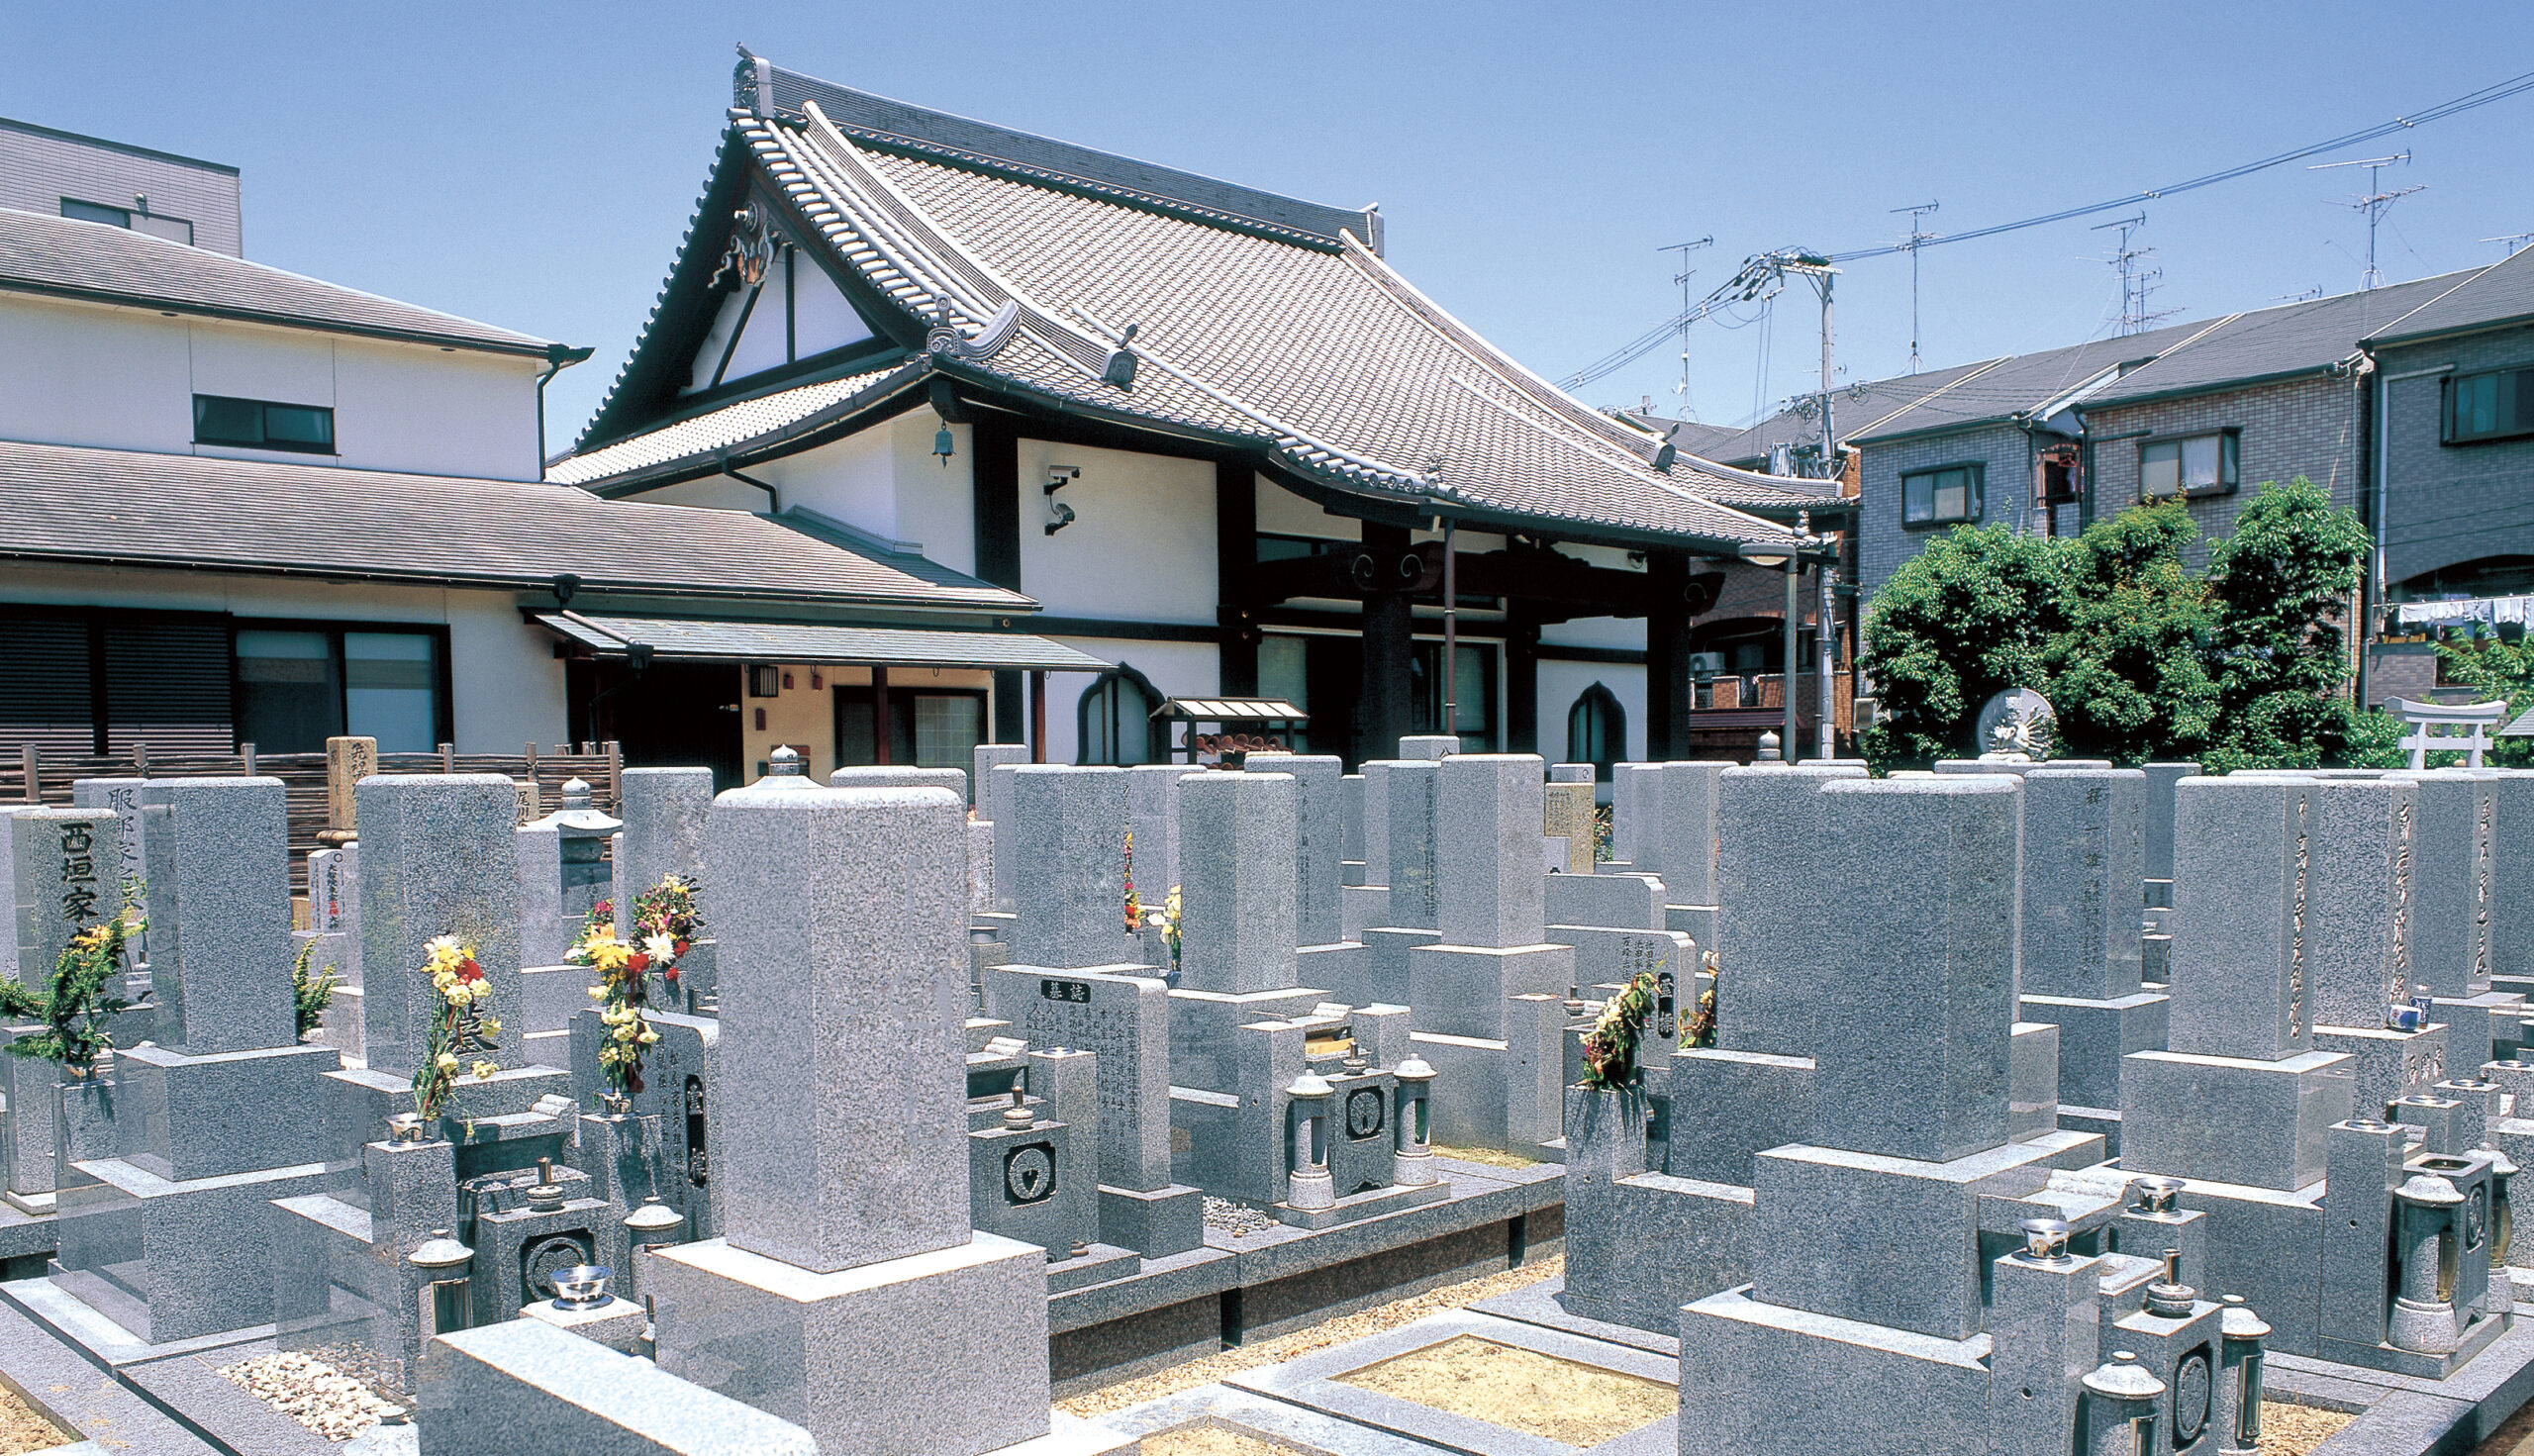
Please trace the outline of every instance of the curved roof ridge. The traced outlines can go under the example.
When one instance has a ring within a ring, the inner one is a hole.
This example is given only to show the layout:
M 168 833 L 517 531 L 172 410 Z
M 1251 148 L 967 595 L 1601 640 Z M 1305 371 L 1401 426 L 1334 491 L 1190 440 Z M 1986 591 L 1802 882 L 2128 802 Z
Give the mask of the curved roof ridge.
M 1609 451 L 1595 449 L 1581 441 L 1574 442 L 1609 463 L 1629 471 L 1642 484 L 1679 495 L 1727 514 L 1744 518 L 1766 534 L 1786 529 L 1723 502 L 1712 499 L 1633 458 L 1623 465 Z M 1483 403 L 1518 421 L 1536 426 L 1540 423 L 1535 415 L 1527 414 L 1511 402 L 1499 398 L 1455 374 L 1451 380 Z
M 1653 433 L 1639 431 L 1589 407 L 1504 353 L 1388 265 L 1386 261 L 1349 233 L 1343 236 L 1343 255 L 1380 289 L 1397 300 L 1432 332 L 1566 422 L 1636 454 L 1640 464 L 1647 464 L 1664 439 Z
M 977 256 L 924 208 L 870 164 L 850 139 L 812 102 L 806 102 L 807 113 L 828 146 L 820 155 L 851 189 L 854 199 L 885 214 L 872 220 L 897 229 L 934 264 L 995 306 L 976 317 L 985 326 L 1006 302 L 1019 305 L 1021 327 L 1058 355 L 1098 379 L 1111 347 L 1064 324 L 1014 281 Z
M 951 310 L 975 328 L 984 328 L 999 311 L 1002 301 L 945 266 L 926 238 L 910 232 L 878 197 L 867 168 L 856 168 L 825 148 L 798 145 L 791 132 L 753 118 L 740 125 L 772 179 L 844 260 L 859 269 L 875 286 L 929 325 L 951 322 Z M 878 264 L 857 254 L 871 253 Z

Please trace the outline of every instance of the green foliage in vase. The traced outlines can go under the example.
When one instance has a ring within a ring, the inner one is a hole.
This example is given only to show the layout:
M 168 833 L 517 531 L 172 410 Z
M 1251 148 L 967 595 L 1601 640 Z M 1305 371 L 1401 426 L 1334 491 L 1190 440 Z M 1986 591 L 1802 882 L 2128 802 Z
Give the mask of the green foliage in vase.
M 58 956 L 49 983 L 42 989 L 0 981 L 0 1009 L 15 1019 L 40 1021 L 43 1025 L 14 1039 L 4 1048 L 9 1054 L 51 1061 L 70 1075 L 81 1075 L 115 1045 L 106 1024 L 111 1018 L 133 1007 L 134 1002 L 104 992 L 111 978 L 123 970 L 127 942 L 144 927 L 140 919 L 122 917 L 75 932 Z
M 310 966 L 319 940 L 312 936 L 304 941 L 294 963 L 293 976 L 294 1003 L 297 1033 L 302 1038 L 318 1027 L 326 1011 L 330 1009 L 341 980 L 333 964 L 313 973 Z

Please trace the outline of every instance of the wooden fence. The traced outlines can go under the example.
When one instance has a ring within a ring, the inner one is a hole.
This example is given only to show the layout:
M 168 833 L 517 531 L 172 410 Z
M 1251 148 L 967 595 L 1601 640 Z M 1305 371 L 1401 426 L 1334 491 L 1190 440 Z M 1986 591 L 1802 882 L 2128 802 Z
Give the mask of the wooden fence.
M 45 754 L 29 743 L 0 761 L 0 807 L 30 804 L 69 806 L 74 780 L 110 777 L 167 778 L 259 775 L 280 778 L 287 789 L 291 879 L 295 894 L 305 890 L 305 854 L 322 846 L 316 834 L 329 825 L 326 753 L 257 753 L 250 744 L 235 755 L 153 755 L 141 743 L 131 753 L 108 756 Z M 621 802 L 622 751 L 617 742 L 580 744 L 581 753 L 546 754 L 530 743 L 522 755 L 459 754 L 449 744 L 433 753 L 379 753 L 379 773 L 499 773 L 516 781 L 535 780 L 544 812 L 559 808 L 563 783 L 577 777 L 591 785 L 593 807 L 615 814 Z

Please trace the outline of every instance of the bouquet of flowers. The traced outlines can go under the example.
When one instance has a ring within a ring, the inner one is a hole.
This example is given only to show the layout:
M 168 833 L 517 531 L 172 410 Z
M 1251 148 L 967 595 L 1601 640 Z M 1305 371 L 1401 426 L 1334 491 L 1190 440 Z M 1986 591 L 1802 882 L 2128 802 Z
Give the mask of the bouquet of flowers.
M 601 980 L 587 991 L 600 1005 L 604 1032 L 599 1054 L 602 1073 L 615 1095 L 629 1097 L 644 1090 L 641 1065 L 643 1047 L 657 1041 L 659 1035 L 642 1021 L 641 1012 L 648 1006 L 648 975 L 655 958 L 652 950 L 624 939 L 614 931 L 612 906 L 604 903 L 592 910 L 581 938 L 567 953 L 567 960 L 594 968 Z M 636 922 L 639 927 L 646 914 L 655 928 L 646 940 L 656 945 L 666 978 L 675 980 L 675 957 L 686 950 L 687 939 L 670 934 L 669 922 L 675 916 L 654 900 L 676 886 L 684 901 L 686 926 L 694 925 L 690 883 L 671 876 L 636 901 Z
M 1638 972 L 1623 990 L 1607 1004 L 1594 1027 L 1585 1036 L 1581 1047 L 1585 1066 L 1582 1085 L 1592 1090 L 1620 1090 L 1636 1086 L 1642 1073 L 1635 1057 L 1658 993 L 1657 968 Z
M 1126 933 L 1133 935 L 1146 924 L 1134 883 L 1132 869 L 1133 833 L 1130 827 L 1124 836 L 1123 873 L 1123 917 Z
M 700 936 L 704 923 L 695 904 L 696 880 L 671 873 L 663 877 L 659 884 L 635 897 L 633 915 L 634 941 L 640 964 L 635 972 L 656 968 L 672 986 L 678 979 L 678 961 L 687 954 L 693 940 Z
M 1181 889 L 1175 886 L 1168 893 L 1163 908 L 1142 910 L 1142 925 L 1160 930 L 1175 968 L 1180 960 L 1182 942 L 1181 921 L 1182 917 Z M 1130 898 L 1128 906 L 1133 907 L 1134 903 Z
M 434 988 L 435 1012 L 427 1031 L 425 1053 L 412 1082 L 416 1113 L 426 1121 L 436 1120 L 448 1110 L 463 1058 L 496 1049 L 500 1022 L 484 1013 L 484 1004 L 491 999 L 492 987 L 476 960 L 473 948 L 454 935 L 444 935 L 428 942 L 424 969 Z M 488 1079 L 500 1069 L 496 1063 L 476 1057 L 468 1069 L 476 1081 Z

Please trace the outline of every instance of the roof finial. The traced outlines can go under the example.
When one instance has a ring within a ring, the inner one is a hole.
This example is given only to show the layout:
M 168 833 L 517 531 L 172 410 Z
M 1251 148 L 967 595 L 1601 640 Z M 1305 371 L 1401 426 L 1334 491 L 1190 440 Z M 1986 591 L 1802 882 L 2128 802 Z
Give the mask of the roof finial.
M 771 67 L 741 43 L 737 47 L 738 59 L 733 70 L 733 107 L 753 112 L 761 116 L 770 115 L 772 110 L 767 97 L 771 80 Z

